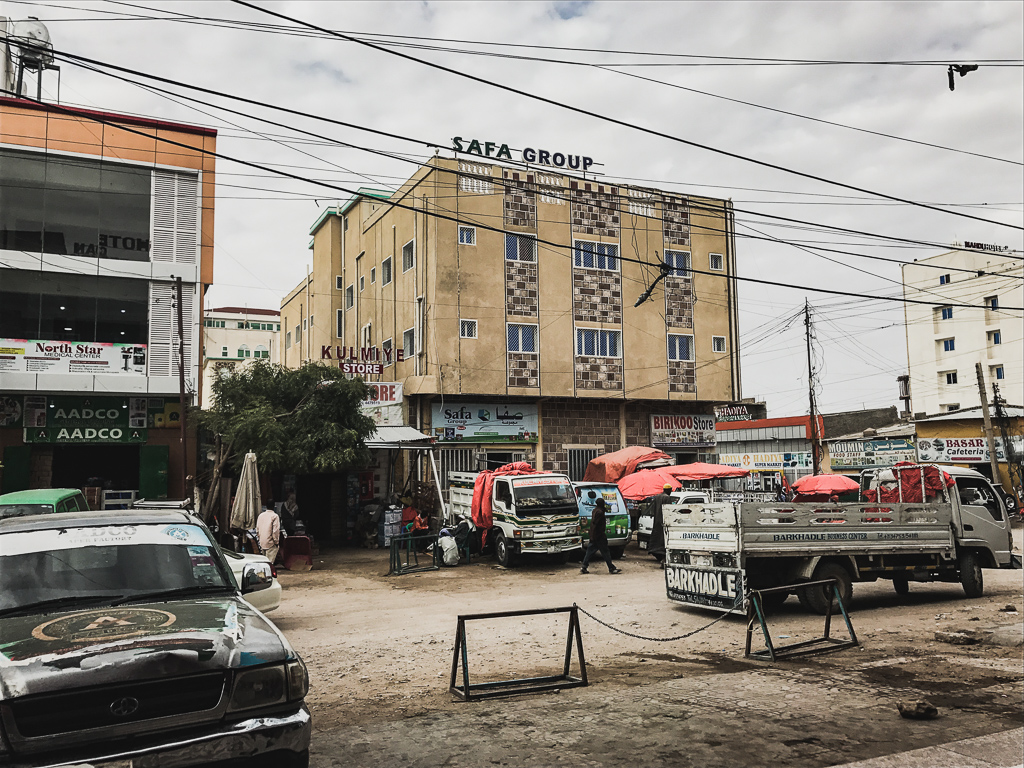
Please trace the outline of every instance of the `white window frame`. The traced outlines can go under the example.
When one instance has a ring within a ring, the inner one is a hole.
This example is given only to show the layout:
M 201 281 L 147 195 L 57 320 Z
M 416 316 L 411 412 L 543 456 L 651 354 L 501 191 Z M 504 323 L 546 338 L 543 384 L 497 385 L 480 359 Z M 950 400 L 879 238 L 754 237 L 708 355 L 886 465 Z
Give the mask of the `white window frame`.
M 389 285 L 393 279 L 393 257 L 390 256 L 382 261 L 382 286 Z
M 943 347 L 943 353 L 951 352 L 955 351 L 955 337 L 951 337 L 949 338 L 941 339 L 940 341 Z
M 355 293 L 354 284 L 350 284 L 345 290 L 345 296 L 344 300 L 345 306 L 345 310 L 352 309 L 354 305 L 354 299 Z
M 468 246 L 477 246 L 477 236 L 476 227 L 460 224 L 458 227 L 458 244 Z M 463 240 L 463 235 L 464 231 L 469 236 L 468 240 Z
M 940 373 L 941 377 L 942 375 L 944 384 L 948 386 L 957 385 L 958 381 L 957 370 L 951 371 L 944 371 Z
M 360 329 L 360 348 L 368 348 L 372 347 L 372 322 L 368 322 Z
M 370 283 L 375 285 L 376 281 L 376 267 L 371 267 L 370 274 Z
M 691 334 L 673 334 L 669 333 L 666 342 L 668 360 L 672 361 L 691 362 L 695 361 L 695 355 L 694 336 Z M 673 355 L 672 346 L 672 339 L 686 338 L 689 339 L 689 357 L 678 357 L 678 351 L 679 347 L 676 341 L 676 351 Z
M 388 339 L 383 341 L 381 345 L 382 355 L 382 362 L 385 368 L 395 363 L 393 351 L 393 338 Z M 383 352 L 388 349 L 392 349 L 392 354 L 390 360 Z
M 416 340 L 415 325 L 403 331 L 403 353 L 405 360 L 411 360 L 415 355 L 415 344 Z M 411 341 L 412 339 L 411 350 L 406 340 L 409 339 L 411 334 Z
M 336 275 L 336 287 L 335 289 L 340 291 L 344 289 L 343 280 L 343 275 Z
M 460 319 L 460 338 L 465 339 L 478 339 L 478 321 L 474 319 Z M 471 333 L 467 333 L 467 329 L 471 329 Z
M 619 273 L 621 264 L 620 249 L 618 243 L 609 243 L 573 238 L 573 262 L 574 268 L 583 269 L 592 269 Z M 602 248 L 614 248 L 614 255 L 602 254 L 595 249 L 589 252 L 593 255 L 594 266 L 585 266 L 583 255 L 586 251 L 580 248 L 582 244 L 588 244 Z M 606 260 L 613 259 L 616 265 L 612 267 L 598 265 L 598 258 Z
M 402 270 L 403 274 L 415 268 L 416 262 L 416 246 L 415 237 L 405 243 L 402 247 Z M 406 266 L 405 254 L 406 248 L 411 245 L 412 247 L 412 253 L 410 262 L 408 266 Z
M 993 346 L 1002 344 L 1002 340 L 1001 329 L 995 329 L 995 330 L 988 332 L 989 342 Z
M 526 323 L 506 323 L 506 346 L 507 352 L 513 353 L 534 354 L 538 354 L 539 340 L 539 329 L 538 324 Z M 533 330 L 533 350 L 527 350 L 522 349 L 523 345 L 522 340 L 522 328 L 528 328 Z M 512 349 L 509 343 L 509 331 L 514 328 L 517 332 L 517 345 L 520 349 Z
M 288 348 L 293 345 L 292 344 L 292 334 L 289 330 L 289 332 L 286 332 L 286 345 L 285 343 L 286 348 Z
M 581 327 L 575 327 L 574 340 L 575 357 L 598 357 L 614 359 L 619 359 L 623 358 L 622 335 L 620 330 Z M 586 353 L 586 336 L 589 332 L 594 334 L 594 353 L 590 354 Z M 610 338 L 615 337 L 616 354 L 601 354 L 602 346 L 607 350 Z
M 723 354 L 727 353 L 727 338 L 724 336 L 716 336 L 712 335 L 712 353 Z M 716 348 L 718 344 L 722 348 Z
M 991 378 L 998 380 L 1002 380 L 1005 379 L 1005 370 L 1003 365 L 999 365 L 997 366 L 993 366 L 992 371 Z
M 261 345 L 257 345 L 253 351 L 253 356 L 256 358 L 269 358 L 269 349 Z
M 713 271 L 724 271 L 724 255 L 719 253 L 709 253 L 709 269 Z M 719 266 L 715 267 L 715 259 L 717 256 Z
M 692 275 L 692 251 L 684 251 L 670 250 L 666 249 L 664 253 L 665 259 L 665 263 L 671 267 L 669 275 L 679 277 L 684 277 Z M 680 267 L 677 262 L 681 257 L 685 265 Z
M 237 357 L 240 359 L 247 358 L 251 357 L 251 351 L 246 344 L 241 344 L 237 349 Z
M 225 358 L 229 356 L 229 350 L 227 346 L 222 346 L 221 351 L 221 357 Z
M 939 314 L 940 320 L 948 320 L 952 319 L 953 315 L 953 308 L 950 306 L 939 307 Z
M 538 258 L 538 249 L 537 236 L 526 233 L 507 233 L 505 235 L 505 260 L 529 263 L 536 263 Z M 528 258 L 525 258 L 523 252 L 523 243 L 529 243 L 532 247 L 532 253 L 527 254 Z M 515 256 L 510 258 L 510 242 L 509 238 L 514 238 L 515 242 Z

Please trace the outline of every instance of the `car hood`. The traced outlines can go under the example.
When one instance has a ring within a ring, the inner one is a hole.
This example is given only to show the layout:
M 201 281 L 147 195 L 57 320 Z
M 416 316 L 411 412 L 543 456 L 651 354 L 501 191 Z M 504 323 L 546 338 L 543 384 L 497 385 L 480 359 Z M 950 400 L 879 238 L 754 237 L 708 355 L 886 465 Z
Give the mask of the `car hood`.
M 196 599 L 0 618 L 0 699 L 121 682 L 174 677 L 282 661 L 297 656 L 285 638 L 261 613 L 235 595 L 201 600 Z

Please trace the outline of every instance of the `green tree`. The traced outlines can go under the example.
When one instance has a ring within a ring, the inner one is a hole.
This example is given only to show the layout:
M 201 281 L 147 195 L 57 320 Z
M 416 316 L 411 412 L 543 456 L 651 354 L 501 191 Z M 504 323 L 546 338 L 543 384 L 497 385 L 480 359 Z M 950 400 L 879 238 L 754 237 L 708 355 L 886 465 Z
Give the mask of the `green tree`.
M 369 391 L 361 379 L 349 379 L 338 369 L 319 363 L 308 363 L 296 370 L 255 359 L 251 365 L 213 382 L 213 403 L 208 409 L 192 411 L 196 424 L 212 433 L 217 442 L 217 452 L 207 498 L 211 500 L 208 516 L 216 502 L 221 475 L 226 466 L 240 467 L 247 452 L 256 452 L 259 470 L 299 473 L 333 472 L 364 464 L 371 458 L 363 441 L 374 432 L 374 422 L 360 411 L 360 404 Z

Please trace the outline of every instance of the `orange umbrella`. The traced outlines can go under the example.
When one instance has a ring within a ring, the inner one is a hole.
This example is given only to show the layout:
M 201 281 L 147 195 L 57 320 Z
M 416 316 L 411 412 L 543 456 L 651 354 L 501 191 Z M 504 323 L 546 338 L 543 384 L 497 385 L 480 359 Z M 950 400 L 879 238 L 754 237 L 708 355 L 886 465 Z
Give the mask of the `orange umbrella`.
M 793 490 L 804 495 L 819 493 L 836 494 L 857 490 L 861 487 L 858 482 L 843 475 L 835 474 L 821 474 L 819 475 L 809 475 L 798 479 L 792 485 Z
M 740 468 L 723 465 L 698 462 L 664 468 L 664 471 L 681 480 L 708 480 L 720 478 L 734 478 L 747 476 L 750 471 Z
M 681 483 L 663 468 L 658 468 L 641 470 L 625 477 L 617 483 L 618 487 L 624 498 L 634 501 L 645 499 L 658 494 L 663 490 L 664 485 L 668 484 L 675 490 L 681 487 Z

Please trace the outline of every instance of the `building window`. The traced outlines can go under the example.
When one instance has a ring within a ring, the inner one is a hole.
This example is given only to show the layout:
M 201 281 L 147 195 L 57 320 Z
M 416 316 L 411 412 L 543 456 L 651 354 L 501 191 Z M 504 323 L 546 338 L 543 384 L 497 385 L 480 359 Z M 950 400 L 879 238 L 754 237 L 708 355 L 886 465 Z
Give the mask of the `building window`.
M 942 340 L 943 347 L 943 351 L 947 352 L 954 351 L 955 347 L 955 340 L 952 338 Z
M 301 341 L 301 325 L 297 324 L 294 329 L 294 342 L 297 346 Z
M 262 345 L 258 345 L 254 351 L 254 358 L 269 358 L 270 354 L 268 349 Z
M 392 258 L 389 257 L 383 261 L 381 266 L 382 272 L 382 285 L 389 285 L 392 281 Z
M 591 329 L 578 329 L 576 333 L 576 356 L 620 357 L 620 332 Z
M 1004 367 L 1000 365 L 1001 366 L 995 366 L 993 370 L 995 379 L 1000 380 L 1004 379 Z
M 478 324 L 476 320 L 460 320 L 460 338 L 469 339 L 474 339 L 478 338 Z
M 239 329 L 244 329 L 245 325 L 244 321 L 237 321 L 236 324 L 236 328 Z
M 415 328 L 410 328 L 403 332 L 403 354 L 406 359 L 412 358 L 415 354 Z
M 505 258 L 508 260 L 515 260 L 527 262 L 532 262 L 536 261 L 536 239 L 531 236 L 511 234 L 506 233 L 505 238 Z
M 954 412 L 960 409 L 960 403 L 953 403 L 946 406 L 948 412 Z
M 368 323 L 361 329 L 360 342 L 361 348 L 368 349 L 372 346 L 372 323 Z
M 571 480 L 576 481 L 582 481 L 589 463 L 593 459 L 598 457 L 602 452 L 598 449 L 590 448 L 584 449 L 568 449 L 568 473 Z
M 668 359 L 675 361 L 690 361 L 694 360 L 693 349 L 693 335 L 670 334 L 668 337 Z
M 371 284 L 375 284 L 376 280 L 376 267 L 372 267 L 370 271 L 370 282 Z
M 709 256 L 709 266 L 711 270 L 718 271 L 724 271 L 724 259 L 722 254 L 710 253 Z
M 507 324 L 507 348 L 509 352 L 524 352 L 533 353 L 537 352 L 536 343 L 537 326 L 526 324 Z
M 228 357 L 228 347 L 226 346 L 222 346 L 221 353 L 221 357 Z
M 458 230 L 459 240 L 459 244 L 464 245 L 476 245 L 476 227 L 460 225 Z
M 947 320 L 952 319 L 953 313 L 953 307 L 943 307 L 940 311 L 942 320 Z
M 314 316 L 310 315 L 308 319 L 308 324 L 311 329 L 314 325 Z
M 689 252 L 665 250 L 665 263 L 672 268 L 671 275 L 681 277 L 689 276 L 691 269 L 691 255 Z
M 286 347 L 288 347 L 292 346 L 292 333 L 287 331 L 286 336 Z
M 248 358 L 252 355 L 247 345 L 241 345 L 237 351 L 237 358 Z
M 415 265 L 415 240 L 411 240 L 403 246 L 402 255 L 403 273 L 412 269 Z
M 343 231 L 347 231 L 349 226 L 349 221 L 347 216 L 343 216 Z
M 722 336 L 712 336 L 712 351 L 716 353 L 726 353 L 726 337 Z
M 343 338 L 343 319 L 344 317 L 343 310 L 336 310 L 336 332 L 335 334 L 338 339 Z
M 393 347 L 393 339 L 388 339 L 381 343 L 383 365 L 387 367 L 394 363 L 394 358 L 393 354 L 390 354 Z
M 999 307 L 998 296 L 991 296 L 985 298 L 985 302 L 986 306 L 989 310 L 997 310 Z
M 1001 345 L 1001 330 L 995 330 L 988 333 L 992 345 Z
M 365 276 L 360 276 L 359 279 L 359 288 L 360 292 L 363 292 L 365 288 Z
M 354 304 L 354 285 L 349 285 L 345 290 L 345 309 L 351 309 Z
M 958 384 L 957 371 L 952 371 L 950 372 L 944 372 L 945 379 L 945 383 L 948 385 Z
M 340 275 L 336 275 L 336 290 L 343 290 L 343 277 Z
M 578 268 L 592 268 L 615 271 L 618 267 L 618 245 L 576 240 L 574 244 L 574 266 Z
M 949 273 L 944 275 L 940 275 L 939 280 L 939 285 L 945 285 L 951 282 Z

